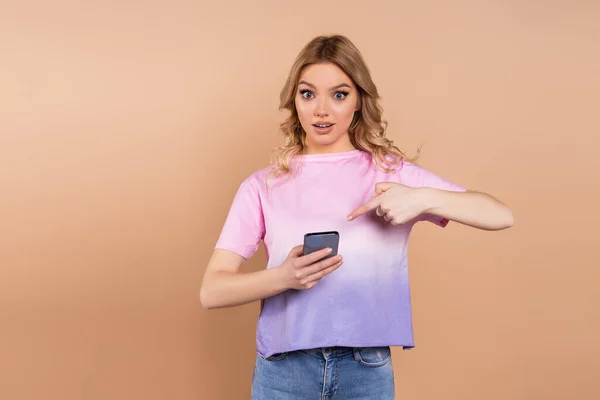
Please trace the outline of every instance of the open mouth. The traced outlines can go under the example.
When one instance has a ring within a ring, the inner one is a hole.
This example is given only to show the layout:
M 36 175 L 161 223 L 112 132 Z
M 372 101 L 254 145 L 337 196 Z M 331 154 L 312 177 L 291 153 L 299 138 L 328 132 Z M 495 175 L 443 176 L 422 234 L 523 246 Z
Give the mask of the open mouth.
M 328 128 L 334 125 L 335 124 L 314 124 L 312 125 L 318 128 Z

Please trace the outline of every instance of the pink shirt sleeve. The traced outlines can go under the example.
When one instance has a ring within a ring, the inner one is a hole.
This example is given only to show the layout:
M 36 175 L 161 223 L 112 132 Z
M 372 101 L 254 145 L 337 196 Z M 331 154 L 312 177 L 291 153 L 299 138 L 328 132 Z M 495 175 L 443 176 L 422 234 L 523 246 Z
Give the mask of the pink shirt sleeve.
M 233 201 L 215 248 L 230 251 L 239 255 L 246 259 L 250 258 L 257 250 L 259 246 L 260 240 L 264 238 L 265 230 L 263 214 L 260 198 L 257 178 L 251 176 L 242 182 L 239 187 Z
M 463 192 L 467 190 L 466 188 L 447 180 L 424 168 L 408 162 L 403 162 L 399 172 L 399 183 L 412 187 L 427 187 L 449 191 Z M 444 218 L 429 214 L 424 214 L 417 219 L 420 221 L 428 221 L 434 223 L 439 226 L 444 227 L 448 224 L 448 220 Z

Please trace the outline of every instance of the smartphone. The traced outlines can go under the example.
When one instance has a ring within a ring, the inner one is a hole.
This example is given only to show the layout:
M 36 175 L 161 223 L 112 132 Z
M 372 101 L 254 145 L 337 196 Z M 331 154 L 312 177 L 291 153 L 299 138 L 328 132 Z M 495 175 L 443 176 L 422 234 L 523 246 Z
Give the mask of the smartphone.
M 336 231 L 329 231 L 325 232 L 318 232 L 308 233 L 304 235 L 303 256 L 319 250 L 326 248 L 331 248 L 332 252 L 324 258 L 328 258 L 337 255 L 338 251 L 339 243 L 339 233 Z

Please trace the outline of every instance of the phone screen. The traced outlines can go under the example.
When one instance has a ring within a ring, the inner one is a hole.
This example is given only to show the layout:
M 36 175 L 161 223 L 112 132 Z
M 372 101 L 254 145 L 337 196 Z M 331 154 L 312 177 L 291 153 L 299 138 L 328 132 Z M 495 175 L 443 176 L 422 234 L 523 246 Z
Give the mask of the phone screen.
M 326 248 L 331 248 L 333 252 L 324 258 L 332 257 L 338 254 L 339 238 L 339 233 L 335 231 L 331 231 L 327 232 L 317 232 L 309 233 L 304 236 L 304 241 L 303 256 L 319 250 Z

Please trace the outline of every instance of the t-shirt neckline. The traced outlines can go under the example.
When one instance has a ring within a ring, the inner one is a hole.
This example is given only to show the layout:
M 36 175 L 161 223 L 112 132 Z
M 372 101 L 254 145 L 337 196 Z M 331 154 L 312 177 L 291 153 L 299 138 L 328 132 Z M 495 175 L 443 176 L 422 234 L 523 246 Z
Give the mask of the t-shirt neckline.
M 363 153 L 363 151 L 358 149 L 348 151 L 331 153 L 304 154 L 299 157 L 305 162 L 331 162 L 343 160 L 353 158 Z

